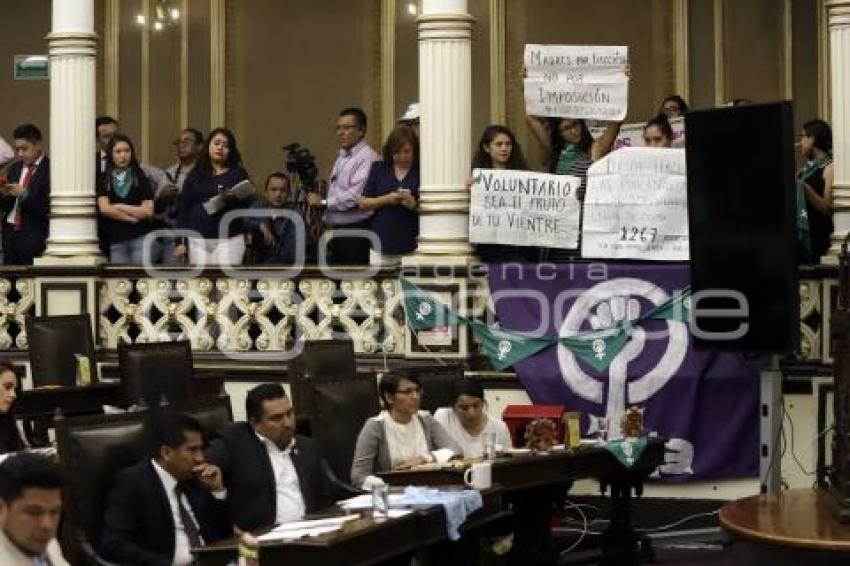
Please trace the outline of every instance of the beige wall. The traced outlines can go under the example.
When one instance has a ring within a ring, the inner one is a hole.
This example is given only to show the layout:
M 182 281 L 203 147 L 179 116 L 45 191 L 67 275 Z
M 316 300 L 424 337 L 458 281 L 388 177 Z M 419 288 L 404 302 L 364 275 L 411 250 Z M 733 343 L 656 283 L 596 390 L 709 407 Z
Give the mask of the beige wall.
M 714 13 L 712 0 L 689 0 L 688 4 L 689 18 L 689 66 L 690 98 L 687 102 L 692 109 L 709 108 L 715 106 L 714 45 Z
M 540 149 L 528 132 L 525 122 L 524 104 L 521 81 L 522 56 L 525 43 L 557 44 L 628 45 L 632 76 L 629 92 L 629 110 L 626 121 L 644 121 L 656 113 L 660 102 L 673 85 L 672 20 L 672 4 L 664 2 L 635 2 L 631 0 L 610 0 L 606 2 L 587 2 L 583 0 L 563 0 L 556 2 L 541 0 L 508 0 L 507 39 L 506 47 L 509 117 L 509 126 L 516 131 L 532 167 L 542 167 L 543 159 Z
M 783 99 L 782 77 L 783 59 L 783 42 L 784 38 L 782 2 L 777 0 L 726 0 L 724 11 L 725 16 L 726 62 L 726 100 L 746 98 L 759 102 L 769 102 Z
M 0 89 L 2 104 L 0 111 L 0 135 L 11 144 L 11 135 L 14 128 L 24 123 L 35 123 L 42 131 L 45 136 L 49 136 L 49 80 L 35 80 L 15 81 L 13 75 L 13 55 L 47 55 L 47 44 L 45 37 L 50 30 L 51 0 L 31 0 L 27 2 L 16 3 L 13 10 L 6 10 L 4 15 L 0 20 Z
M 249 0 L 227 0 L 227 124 L 236 130 L 249 171 L 258 179 L 284 163 L 283 144 L 297 140 L 307 145 L 318 155 L 322 176 L 326 178 L 336 150 L 333 126 L 338 109 L 351 103 L 362 106 L 370 117 L 370 143 L 379 149 L 379 66 L 380 0 Z M 633 68 L 628 120 L 642 120 L 654 113 L 661 98 L 674 89 L 672 9 L 670 0 L 603 0 L 589 3 L 583 0 L 507 0 L 506 61 L 507 124 L 515 129 L 533 164 L 541 159 L 525 128 L 521 76 L 521 53 L 526 42 L 628 44 Z M 782 3 L 777 0 L 724 0 L 726 98 L 743 97 L 770 101 L 782 97 Z M 7 139 L 15 125 L 32 120 L 48 133 L 49 82 L 12 80 L 12 55 L 48 52 L 44 37 L 50 28 L 50 0 L 34 0 L 16 5 L 15 18 L 0 18 L 0 55 L 7 68 L 0 75 L 4 103 L 0 131 Z M 171 140 L 180 126 L 180 26 L 150 36 L 150 154 L 144 158 L 162 166 L 172 160 Z M 140 146 L 142 129 L 141 62 L 141 32 L 134 20 L 143 0 L 120 0 L 119 118 L 123 128 Z M 793 82 L 797 123 L 817 114 L 817 11 L 813 0 L 793 0 Z M 188 125 L 210 130 L 210 0 L 188 0 L 189 90 Z M 714 106 L 714 71 L 713 0 L 689 0 L 690 105 L 695 108 Z M 473 31 L 473 130 L 475 138 L 489 121 L 489 0 L 469 0 L 470 11 L 476 21 Z M 398 1 L 396 36 L 394 116 L 418 97 L 416 20 L 407 13 L 407 2 Z M 103 50 L 98 54 L 98 113 L 105 109 L 103 82 Z M 103 0 L 96 0 L 96 31 L 104 35 Z
M 232 60 L 228 64 L 232 94 L 230 124 L 235 130 L 247 168 L 254 179 L 259 182 L 270 172 L 283 166 L 285 154 L 280 150 L 283 145 L 296 141 L 311 148 L 317 157 L 322 177 L 327 178 L 338 149 L 335 133 L 335 125 L 339 110 L 347 106 L 359 106 L 365 110 L 370 120 L 369 140 L 376 149 L 381 144 L 377 105 L 380 96 L 377 78 L 379 51 L 379 3 L 374 0 L 351 0 L 344 2 L 328 0 L 253 0 L 233 3 L 233 20 L 228 22 L 233 31 Z

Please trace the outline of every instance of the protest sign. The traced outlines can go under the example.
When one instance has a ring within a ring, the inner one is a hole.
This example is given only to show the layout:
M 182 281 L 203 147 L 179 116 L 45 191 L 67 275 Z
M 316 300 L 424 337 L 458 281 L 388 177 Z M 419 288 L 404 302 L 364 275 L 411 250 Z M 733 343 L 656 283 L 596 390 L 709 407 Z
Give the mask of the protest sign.
M 625 118 L 628 100 L 628 79 L 624 73 L 628 58 L 628 48 L 624 46 L 578 46 L 529 44 L 525 46 L 524 61 L 526 76 L 524 87 L 527 114 L 533 116 L 564 117 L 582 119 L 596 119 L 610 121 L 619 121 Z
M 612 151 L 624 147 L 644 147 L 643 132 L 647 122 L 645 122 L 630 124 L 623 124 L 612 148 Z M 677 148 L 685 148 L 685 129 L 683 116 L 669 120 L 673 134 L 672 147 Z M 604 125 L 594 125 L 589 128 L 593 138 L 597 139 L 602 136 L 606 128 Z
M 576 197 L 576 191 L 582 182 L 578 177 L 525 171 L 486 169 L 474 169 L 473 174 L 469 226 L 470 242 L 576 249 L 578 245 L 579 223 L 581 203 Z
M 623 148 L 594 163 L 588 171 L 588 181 L 584 204 L 584 217 L 582 233 L 582 257 L 597 258 L 682 261 L 689 259 L 686 164 L 684 149 Z

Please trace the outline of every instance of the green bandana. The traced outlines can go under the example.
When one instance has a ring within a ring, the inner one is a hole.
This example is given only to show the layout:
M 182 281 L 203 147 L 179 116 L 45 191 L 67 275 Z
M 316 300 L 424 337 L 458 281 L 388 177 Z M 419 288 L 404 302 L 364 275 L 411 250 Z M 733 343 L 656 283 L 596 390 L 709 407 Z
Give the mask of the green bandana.
M 467 321 L 470 327 L 484 348 L 492 366 L 498 371 L 511 366 L 515 363 L 531 356 L 555 343 L 556 339 L 552 337 L 533 336 L 525 333 L 505 330 L 495 326 L 488 326 L 483 323 L 475 321 Z
M 120 199 L 125 199 L 129 193 L 134 181 L 134 173 L 132 169 L 127 169 L 122 181 L 118 177 L 115 171 L 112 172 L 112 186 L 113 190 Z
M 656 319 L 671 320 L 683 322 L 687 322 L 690 320 L 691 304 L 690 289 L 686 288 L 681 291 L 676 293 L 668 300 L 651 310 L 644 318 L 649 319 Z
M 614 440 L 606 442 L 603 447 L 615 457 L 625 468 L 630 468 L 639 460 L 647 445 L 647 437 L 640 437 L 638 438 L 627 438 L 619 440 Z
M 559 155 L 555 170 L 555 174 L 570 174 L 574 166 L 581 158 L 585 156 L 585 153 L 574 144 L 567 144 L 561 151 Z
M 409 326 L 415 331 L 432 329 L 436 327 L 442 327 L 456 325 L 463 318 L 453 313 L 449 308 L 435 300 L 405 278 L 400 279 L 403 295 L 403 301 Z
M 560 344 L 567 348 L 578 357 L 596 370 L 601 372 L 605 370 L 628 342 L 631 333 L 624 325 L 595 332 L 584 333 L 576 337 L 563 337 L 559 339 Z

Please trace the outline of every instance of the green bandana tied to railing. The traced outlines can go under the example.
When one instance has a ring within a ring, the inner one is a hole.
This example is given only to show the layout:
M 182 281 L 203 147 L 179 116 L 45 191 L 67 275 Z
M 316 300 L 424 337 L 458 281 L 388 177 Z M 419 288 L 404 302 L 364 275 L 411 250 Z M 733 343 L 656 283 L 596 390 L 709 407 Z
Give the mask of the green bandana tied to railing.
M 636 320 L 622 322 L 611 328 L 583 331 L 570 336 L 558 337 L 511 330 L 469 319 L 454 312 L 448 307 L 435 299 L 405 278 L 400 278 L 403 295 L 403 302 L 409 327 L 415 332 L 461 323 L 468 324 L 485 351 L 493 368 L 500 371 L 538 353 L 552 345 L 559 344 L 567 348 L 583 361 L 598 371 L 604 371 L 629 341 L 633 327 L 646 320 L 666 320 L 688 322 L 690 314 L 690 288 L 684 289 Z

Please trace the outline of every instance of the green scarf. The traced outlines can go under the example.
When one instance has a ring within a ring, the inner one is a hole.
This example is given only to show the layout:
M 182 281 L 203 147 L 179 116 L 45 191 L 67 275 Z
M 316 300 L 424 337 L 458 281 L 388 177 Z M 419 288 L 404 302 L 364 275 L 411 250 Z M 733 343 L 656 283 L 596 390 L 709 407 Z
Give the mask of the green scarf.
M 586 156 L 586 153 L 580 149 L 576 144 L 567 144 L 560 152 L 554 173 L 557 174 L 570 174 L 573 168 L 579 160 Z
M 828 153 L 817 159 L 807 161 L 804 167 L 798 176 L 796 183 L 797 235 L 800 248 L 806 257 L 811 256 L 810 223 L 806 204 L 805 187 L 806 181 L 832 162 L 832 157 L 831 153 Z
M 126 198 L 135 180 L 133 169 L 127 169 L 126 173 L 124 176 L 123 181 L 119 180 L 118 176 L 114 170 L 112 173 L 112 186 L 113 190 L 119 198 L 124 199 Z

